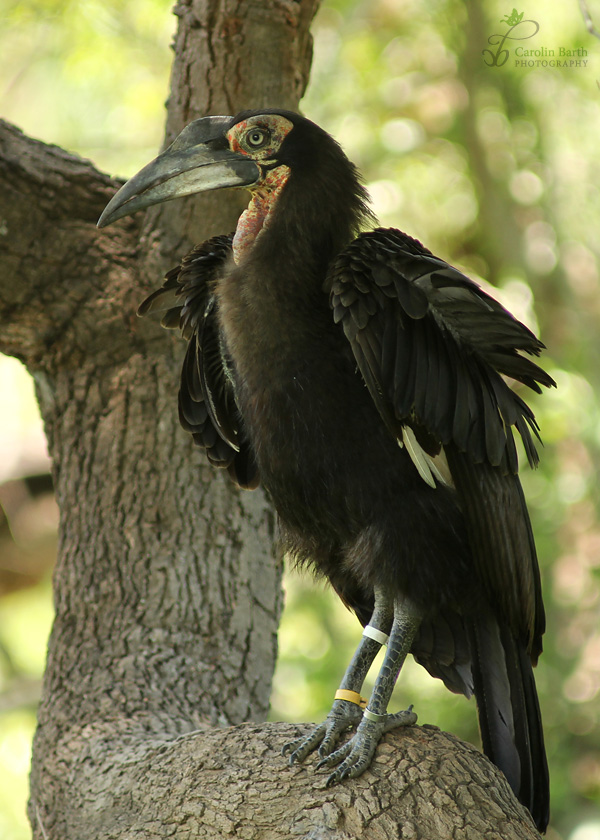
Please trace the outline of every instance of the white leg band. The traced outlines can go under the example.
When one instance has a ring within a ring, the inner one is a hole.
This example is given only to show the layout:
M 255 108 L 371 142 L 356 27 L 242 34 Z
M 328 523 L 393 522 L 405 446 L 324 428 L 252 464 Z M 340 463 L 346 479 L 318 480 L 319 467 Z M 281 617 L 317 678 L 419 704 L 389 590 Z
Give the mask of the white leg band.
M 389 636 L 380 630 L 370 625 L 366 625 L 363 630 L 363 636 L 366 636 L 376 641 L 382 645 L 387 645 L 389 640 Z
M 369 720 L 376 722 L 382 721 L 387 718 L 387 714 L 380 715 L 371 711 L 366 707 L 363 712 L 363 716 Z

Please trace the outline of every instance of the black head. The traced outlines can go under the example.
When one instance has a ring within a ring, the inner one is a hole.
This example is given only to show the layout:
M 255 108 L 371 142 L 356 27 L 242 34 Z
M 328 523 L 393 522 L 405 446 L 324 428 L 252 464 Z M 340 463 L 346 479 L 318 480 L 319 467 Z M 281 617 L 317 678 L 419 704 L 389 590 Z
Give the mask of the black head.
M 290 191 L 282 189 L 288 182 L 295 185 L 296 204 L 306 212 L 315 212 L 327 204 L 337 216 L 341 212 L 352 217 L 350 224 L 354 229 L 369 212 L 366 206 L 367 195 L 359 182 L 357 171 L 335 140 L 316 124 L 293 112 L 279 109 L 266 109 L 258 111 L 245 111 L 233 116 L 203 117 L 189 124 L 166 150 L 134 176 L 118 191 L 104 211 L 97 225 L 102 227 L 144 208 L 185 195 L 228 187 L 246 188 L 255 193 L 273 193 L 277 185 L 277 198 Z

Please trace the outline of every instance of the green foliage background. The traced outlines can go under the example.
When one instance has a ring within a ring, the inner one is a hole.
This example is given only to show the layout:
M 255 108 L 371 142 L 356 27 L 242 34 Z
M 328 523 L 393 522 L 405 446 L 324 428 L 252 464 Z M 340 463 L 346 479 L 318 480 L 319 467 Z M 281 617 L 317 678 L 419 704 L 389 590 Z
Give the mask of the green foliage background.
M 516 11 L 539 23 L 539 33 L 522 47 L 588 51 L 579 67 L 523 66 L 515 65 L 517 41 L 505 43 L 511 54 L 505 66 L 487 66 L 482 53 L 491 35 L 508 31 L 504 20 L 513 10 L 506 3 L 444 0 L 325 0 L 315 26 L 315 60 L 303 112 L 335 135 L 362 170 L 382 224 L 400 227 L 482 282 L 490 281 L 504 304 L 540 334 L 549 348 L 544 361 L 560 387 L 530 401 L 539 420 L 545 445 L 539 470 L 522 472 L 543 570 L 548 619 L 545 652 L 537 672 L 552 777 L 553 813 L 550 838 L 600 839 L 600 541 L 598 475 L 600 436 L 598 317 L 600 312 L 598 272 L 600 207 L 600 42 L 587 32 L 576 4 L 549 4 L 536 0 Z M 107 171 L 128 176 L 153 156 L 161 141 L 170 59 L 168 43 L 175 24 L 165 0 L 24 0 L 0 10 L 0 113 L 30 134 L 89 157 Z M 289 574 L 272 709 L 273 719 L 305 720 L 323 718 L 359 634 L 358 624 L 321 584 Z M 0 700 L 12 696 L 15 680 L 34 679 L 40 673 L 51 612 L 48 579 L 0 599 Z M 28 837 L 24 814 L 28 746 L 34 723 L 32 707 L 19 701 L 0 703 L 0 837 Z M 477 743 L 474 704 L 450 694 L 413 663 L 405 668 L 393 701 L 398 709 L 413 701 L 422 722 L 435 723 Z M 17 385 L 12 361 L 0 366 L 0 381 L 14 385 L 26 407 L 32 403 L 28 383 Z

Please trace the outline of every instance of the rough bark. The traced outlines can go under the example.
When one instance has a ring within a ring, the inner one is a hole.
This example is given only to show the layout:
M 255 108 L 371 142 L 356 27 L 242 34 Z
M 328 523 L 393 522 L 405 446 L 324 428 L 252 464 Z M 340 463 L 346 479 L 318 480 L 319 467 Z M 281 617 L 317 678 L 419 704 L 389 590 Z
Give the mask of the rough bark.
M 287 769 L 278 749 L 295 731 L 287 724 L 264 724 L 276 650 L 276 632 L 281 607 L 280 564 L 272 554 L 273 516 L 261 493 L 236 492 L 226 478 L 211 471 L 176 421 L 176 392 L 182 344 L 155 325 L 136 320 L 136 305 L 162 272 L 195 241 L 232 228 L 239 208 L 236 196 L 211 196 L 170 204 L 99 233 L 94 224 L 117 184 L 87 162 L 28 138 L 6 123 L 0 123 L 0 349 L 21 358 L 34 376 L 48 438 L 61 517 L 59 556 L 55 576 L 56 618 L 52 632 L 33 757 L 30 814 L 35 837 L 52 840 L 155 837 L 420 837 L 500 837 L 525 838 L 537 835 L 503 779 L 477 751 L 440 734 L 417 729 L 386 737 L 371 775 L 328 791 L 321 777 L 304 768 Z M 306 84 L 310 59 L 309 25 L 319 0 L 257 0 L 243 4 L 229 0 L 185 1 L 175 8 L 180 18 L 167 128 L 167 140 L 188 120 L 205 113 L 226 113 L 261 104 L 296 107 Z
M 296 837 L 305 840 L 443 840 L 450 837 L 465 840 L 532 840 L 539 837 L 528 817 L 509 791 L 507 782 L 478 751 L 447 734 L 416 727 L 390 737 L 380 747 L 372 770 L 361 778 L 327 790 L 324 776 L 304 767 L 287 768 L 278 754 L 283 742 L 302 731 L 288 724 L 246 724 L 226 729 L 213 729 L 173 738 L 151 736 L 129 743 L 113 723 L 89 726 L 79 737 L 88 738 L 91 746 L 74 757 L 69 741 L 59 743 L 57 753 L 67 763 L 78 786 L 95 792 L 84 808 L 70 811 L 58 827 L 57 837 L 115 840 L 137 840 L 162 837 L 261 840 L 279 840 Z M 95 754 L 99 752 L 102 772 L 99 777 Z

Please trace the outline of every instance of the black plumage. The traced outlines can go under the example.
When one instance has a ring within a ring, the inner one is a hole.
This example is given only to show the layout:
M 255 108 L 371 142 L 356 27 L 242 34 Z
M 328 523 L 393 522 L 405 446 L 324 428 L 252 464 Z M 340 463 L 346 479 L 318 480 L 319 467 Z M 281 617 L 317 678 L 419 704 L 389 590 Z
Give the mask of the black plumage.
M 167 274 L 163 286 L 145 300 L 137 312 L 142 317 L 154 312 L 162 312 L 161 325 L 168 329 L 178 329 L 189 342 L 182 367 L 179 395 L 179 416 L 182 427 L 192 434 L 194 441 L 205 449 L 208 459 L 214 466 L 227 468 L 234 481 L 243 488 L 252 489 L 258 485 L 257 469 L 249 446 L 240 441 L 241 420 L 236 407 L 230 367 L 220 335 L 217 316 L 217 299 L 211 287 L 230 254 L 233 235 L 216 237 L 196 247 L 183 259 L 182 263 Z
M 503 771 L 541 830 L 548 820 L 548 777 L 540 715 L 532 669 L 542 648 L 544 615 L 535 545 L 519 480 L 514 428 L 521 437 L 530 465 L 536 466 L 538 427 L 529 406 L 506 384 L 505 375 L 537 391 L 555 383 L 528 356 L 538 356 L 544 346 L 530 331 L 473 282 L 401 231 L 379 228 L 360 233 L 372 220 L 357 173 L 336 142 L 316 125 L 288 111 L 265 111 L 199 120 L 187 127 L 175 144 L 130 181 L 106 208 L 102 224 L 166 198 L 223 185 L 248 187 L 253 198 L 234 235 L 216 237 L 194 249 L 140 307 L 140 315 L 164 309 L 163 326 L 179 329 L 189 342 L 182 372 L 179 402 L 180 420 L 216 467 L 224 467 L 241 487 L 265 486 L 279 514 L 283 546 L 288 553 L 324 576 L 367 628 L 328 719 L 308 737 L 289 746 L 295 761 L 317 748 L 334 781 L 364 772 L 383 731 L 416 720 L 411 713 L 385 714 L 395 679 L 408 652 L 452 690 L 477 697 L 484 751 Z M 383 639 L 376 632 L 389 634 L 388 652 L 364 717 L 356 704 L 363 678 Z M 336 751 L 342 731 L 359 723 L 351 742 Z

